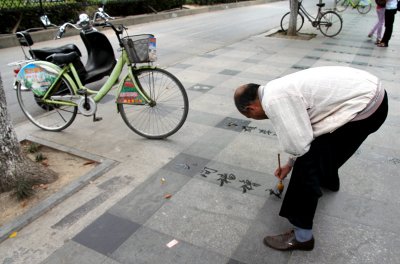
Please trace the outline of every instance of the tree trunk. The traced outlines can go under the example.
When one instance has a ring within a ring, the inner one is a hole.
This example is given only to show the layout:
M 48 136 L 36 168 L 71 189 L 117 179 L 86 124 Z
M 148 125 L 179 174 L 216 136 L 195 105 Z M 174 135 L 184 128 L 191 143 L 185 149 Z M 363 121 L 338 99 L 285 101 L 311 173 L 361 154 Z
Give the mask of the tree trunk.
M 296 36 L 297 34 L 297 23 L 298 9 L 299 3 L 298 5 L 298 0 L 291 0 L 290 3 L 290 16 L 288 29 L 287 34 L 289 36 Z
M 0 193 L 12 190 L 14 188 L 17 181 L 23 179 L 29 182 L 42 183 L 49 183 L 55 181 L 57 178 L 57 174 L 53 171 L 45 167 L 41 164 L 33 161 L 24 155 L 21 148 L 7 111 L 6 99 L 1 76 L 0 77 L 0 174 Z

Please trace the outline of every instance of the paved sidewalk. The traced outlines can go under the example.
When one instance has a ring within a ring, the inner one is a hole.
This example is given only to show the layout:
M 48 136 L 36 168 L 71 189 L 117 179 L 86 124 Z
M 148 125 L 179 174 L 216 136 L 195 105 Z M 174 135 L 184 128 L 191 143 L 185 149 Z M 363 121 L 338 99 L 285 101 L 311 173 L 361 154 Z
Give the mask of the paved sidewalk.
M 318 35 L 309 41 L 288 39 L 258 35 L 202 55 L 188 59 L 168 68 L 182 81 L 188 92 L 190 103 L 188 120 L 179 132 L 167 140 L 151 141 L 143 139 L 129 130 L 118 116 L 112 99 L 99 107 L 98 116 L 104 117 L 102 122 L 93 123 L 84 117 L 78 117 L 73 125 L 61 133 L 42 132 L 29 123 L 16 127 L 20 138 L 28 136 L 59 144 L 78 151 L 92 154 L 119 162 L 106 173 L 20 231 L 17 237 L 1 242 L 0 249 L 3 263 L 91 263 L 95 264 L 142 263 L 306 263 L 400 263 L 400 227 L 398 223 L 400 216 L 400 141 L 397 137 L 400 132 L 400 91 L 398 85 L 400 78 L 400 29 L 397 25 L 389 48 L 378 48 L 366 37 L 376 18 L 374 12 L 362 17 L 352 9 L 343 13 L 345 29 L 335 38 L 326 38 L 312 29 L 306 29 Z M 278 216 L 281 200 L 271 196 L 267 190 L 277 184 L 272 172 L 276 169 L 279 150 L 277 138 L 269 121 L 254 121 L 246 119 L 237 113 L 232 99 L 234 90 L 238 85 L 250 82 L 263 83 L 280 76 L 303 69 L 323 65 L 343 65 L 367 70 L 381 77 L 389 96 L 389 115 L 386 122 L 378 132 L 370 136 L 354 156 L 341 169 L 341 190 L 336 193 L 326 192 L 320 200 L 315 219 L 316 248 L 310 252 L 278 252 L 265 247 L 262 243 L 264 235 L 286 231 L 290 224 Z M 166 245 L 175 239 L 178 243 L 170 248 Z M 164 194 L 172 194 L 171 199 L 165 199 Z

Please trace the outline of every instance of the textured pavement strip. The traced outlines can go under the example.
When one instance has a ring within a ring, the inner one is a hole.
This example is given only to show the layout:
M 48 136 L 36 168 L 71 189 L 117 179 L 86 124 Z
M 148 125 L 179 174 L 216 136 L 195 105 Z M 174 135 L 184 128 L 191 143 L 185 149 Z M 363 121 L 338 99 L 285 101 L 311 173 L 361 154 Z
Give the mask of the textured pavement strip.
M 188 121 L 171 142 L 158 142 L 151 147 L 140 141 L 135 141 L 134 150 L 122 148 L 131 137 L 130 131 L 121 127 L 121 120 L 109 120 L 108 124 L 99 124 L 98 137 L 113 144 L 87 144 L 94 135 L 89 125 L 82 122 L 61 134 L 51 134 L 27 128 L 37 137 L 45 137 L 55 142 L 62 142 L 92 153 L 101 153 L 122 162 L 128 158 L 144 157 L 144 164 L 121 164 L 100 179 L 98 186 L 90 186 L 75 195 L 88 202 L 74 207 L 70 212 L 64 212 L 46 228 L 48 243 L 27 236 L 27 242 L 6 240 L 0 248 L 0 255 L 4 255 L 3 263 L 23 263 L 32 258 L 32 263 L 76 263 L 314 263 L 400 263 L 397 249 L 400 245 L 400 229 L 396 221 L 399 217 L 399 195 L 400 141 L 396 139 L 400 131 L 399 118 L 400 103 L 398 54 L 400 29 L 396 29 L 389 49 L 377 49 L 366 37 L 367 31 L 376 19 L 373 15 L 361 16 L 349 10 L 344 15 L 345 23 L 343 31 L 336 39 L 323 38 L 320 34 L 309 42 L 256 36 L 206 54 L 189 59 L 169 68 L 187 87 L 191 105 Z M 281 202 L 264 191 L 276 184 L 272 173 L 276 166 L 276 155 L 279 151 L 276 137 L 269 122 L 246 120 L 237 113 L 232 102 L 233 88 L 245 82 L 264 82 L 300 69 L 322 65 L 344 65 L 369 70 L 381 77 L 389 95 L 390 112 L 386 123 L 378 133 L 373 134 L 341 170 L 341 190 L 337 193 L 325 193 L 319 205 L 315 221 L 316 248 L 311 252 L 277 252 L 264 247 L 261 241 L 264 234 L 285 231 L 289 224 L 277 215 Z M 134 185 L 121 189 L 104 201 L 100 198 L 106 185 L 113 182 Z M 34 229 L 42 231 L 35 223 L 42 221 L 46 224 L 47 217 L 43 217 L 22 231 L 20 240 Z M 165 245 L 173 239 L 180 241 L 170 249 Z M 58 206 L 49 213 L 55 215 L 63 211 Z M 221 186 L 221 176 L 232 176 Z M 77 132 L 81 139 L 77 142 L 71 140 Z M 163 198 L 165 193 L 173 194 L 169 201 Z M 159 181 L 162 177 L 167 178 L 164 185 Z M 142 174 L 138 180 L 128 178 Z M 158 153 L 159 159 L 155 160 L 152 153 Z M 14 248 L 5 253 L 4 247 Z M 245 185 L 247 179 L 253 184 Z M 92 212 L 84 214 L 85 208 Z M 179 141 L 179 147 L 172 141 Z M 70 239 L 61 234 L 67 233 Z

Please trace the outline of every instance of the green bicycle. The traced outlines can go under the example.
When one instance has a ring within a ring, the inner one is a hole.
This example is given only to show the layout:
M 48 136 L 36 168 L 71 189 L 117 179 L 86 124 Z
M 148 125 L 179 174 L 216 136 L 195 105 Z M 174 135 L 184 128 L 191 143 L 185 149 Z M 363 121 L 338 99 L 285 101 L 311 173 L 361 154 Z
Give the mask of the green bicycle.
M 71 125 L 78 113 L 87 116 L 93 116 L 93 121 L 100 121 L 101 117 L 96 117 L 97 104 L 110 92 L 114 85 L 118 84 L 116 91 L 116 99 L 117 109 L 127 126 L 137 134 L 150 139 L 163 139 L 177 132 L 183 125 L 188 114 L 189 104 L 186 92 L 180 81 L 173 75 L 165 70 L 156 67 L 151 64 L 155 59 L 155 39 L 153 35 L 146 34 L 131 36 L 127 36 L 127 29 L 122 25 L 115 26 L 108 21 L 100 25 L 112 28 L 117 36 L 121 50 L 121 54 L 108 79 L 98 91 L 91 90 L 83 85 L 78 72 L 73 63 L 80 56 L 75 52 L 54 55 L 51 62 L 38 60 L 30 61 L 20 69 L 16 77 L 15 84 L 18 102 L 23 112 L 30 121 L 41 129 L 51 131 L 60 131 Z M 143 66 L 137 66 L 137 63 L 147 63 Z M 127 69 L 127 73 L 122 75 L 123 69 Z
M 358 9 L 356 10 L 361 14 L 366 14 L 370 11 L 372 6 L 370 0 L 335 0 L 336 4 L 336 10 L 340 12 L 342 12 L 346 10 L 348 6 L 350 6 L 354 9 Z

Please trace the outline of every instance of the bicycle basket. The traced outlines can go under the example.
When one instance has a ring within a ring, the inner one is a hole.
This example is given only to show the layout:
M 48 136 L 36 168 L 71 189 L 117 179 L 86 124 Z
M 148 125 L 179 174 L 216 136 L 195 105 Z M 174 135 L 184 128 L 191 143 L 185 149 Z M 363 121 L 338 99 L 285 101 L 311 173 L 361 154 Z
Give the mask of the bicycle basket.
M 128 55 L 128 57 L 131 63 L 143 63 L 156 61 L 157 57 L 156 56 L 156 38 L 151 34 L 143 34 L 139 35 L 136 35 L 124 37 L 122 40 L 123 45 Z

